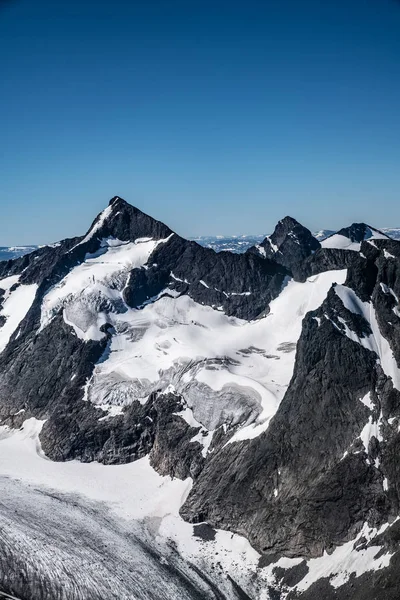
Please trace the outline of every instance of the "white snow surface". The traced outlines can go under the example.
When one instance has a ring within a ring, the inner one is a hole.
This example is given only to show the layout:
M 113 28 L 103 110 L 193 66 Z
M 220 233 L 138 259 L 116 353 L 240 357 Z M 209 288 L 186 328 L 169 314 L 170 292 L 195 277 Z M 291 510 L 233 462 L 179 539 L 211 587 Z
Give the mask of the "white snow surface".
M 105 465 L 94 462 L 85 464 L 75 460 L 64 462 L 54 462 L 44 457 L 38 437 L 44 422 L 32 418 L 25 420 L 20 430 L 11 430 L 5 426 L 0 426 L 0 476 L 20 481 L 31 489 L 52 491 L 77 495 L 82 500 L 101 502 L 110 509 L 115 517 L 127 522 L 136 522 L 142 524 L 160 547 L 165 549 L 172 541 L 181 556 L 211 575 L 220 563 L 225 574 L 229 574 L 256 600 L 269 600 L 268 585 L 276 581 L 272 572 L 275 566 L 290 568 L 301 562 L 301 558 L 293 559 L 283 558 L 265 568 L 259 568 L 258 563 L 260 556 L 244 537 L 221 530 L 216 530 L 215 539 L 206 542 L 194 535 L 193 526 L 180 518 L 179 511 L 191 488 L 192 479 L 180 480 L 158 475 L 151 467 L 147 457 L 126 465 Z M 364 536 L 369 542 L 386 529 L 388 524 L 383 525 L 380 530 L 372 529 L 365 524 L 355 539 L 318 558 L 307 560 L 309 572 L 295 587 L 300 591 L 306 590 L 321 577 L 329 577 L 332 586 L 338 587 L 348 581 L 353 572 L 358 576 L 368 571 L 381 569 L 389 565 L 391 554 L 376 557 L 381 548 L 377 545 L 357 550 L 357 542 Z
M 393 384 L 396 389 L 400 390 L 400 372 L 388 341 L 381 333 L 378 324 L 374 307 L 371 302 L 363 302 L 353 290 L 343 285 L 335 285 L 335 291 L 342 301 L 344 306 L 349 310 L 354 313 L 362 315 L 370 325 L 372 332 L 370 336 L 359 338 L 356 333 L 352 331 L 346 326 L 346 335 L 366 348 L 376 353 L 383 370 L 387 376 L 392 378 Z
M 167 503 L 171 512 L 176 515 L 182 502 L 190 490 L 191 480 L 172 480 L 168 477 L 161 477 L 150 467 L 148 457 L 129 464 L 106 466 L 96 462 L 84 463 L 79 461 L 55 462 L 46 458 L 41 449 L 39 434 L 45 422 L 32 418 L 25 420 L 20 430 L 13 430 L 4 426 L 0 426 L 0 474 L 21 479 L 26 482 L 44 486 L 66 492 L 73 492 L 82 494 L 90 499 L 107 502 L 119 516 L 130 519 L 140 519 L 147 515 L 162 515 L 164 510 L 163 503 Z
M 8 277 L 0 280 L 0 289 L 5 290 L 2 307 L 0 311 L 0 316 L 5 317 L 6 321 L 0 329 L 0 353 L 4 350 L 12 335 L 17 329 L 21 322 L 25 317 L 33 302 L 37 291 L 37 284 L 24 285 L 20 284 L 15 290 L 11 291 L 10 288 L 19 282 L 19 275 Z
M 179 553 L 186 559 L 200 566 L 210 574 L 219 561 L 225 572 L 230 574 L 246 588 L 250 589 L 260 556 L 244 537 L 225 531 L 217 530 L 215 539 L 207 542 L 193 535 L 193 526 L 180 518 L 179 511 L 191 488 L 192 482 L 189 478 L 184 481 L 158 475 L 152 468 L 147 457 L 126 465 L 105 465 L 94 462 L 85 464 L 75 460 L 64 462 L 53 462 L 43 455 L 38 437 L 44 422 L 31 417 L 24 422 L 21 430 L 11 430 L 7 427 L 0 427 L 0 475 L 20 480 L 27 485 L 65 493 L 76 494 L 91 501 L 105 503 L 119 519 L 144 523 L 155 540 L 175 542 Z M 260 594 L 260 600 L 268 600 L 268 595 Z M 260 584 L 264 574 L 260 569 Z
M 326 553 L 321 557 L 306 561 L 310 571 L 307 574 L 296 587 L 298 591 L 303 591 L 307 589 L 315 582 L 322 578 L 326 577 L 330 578 L 330 583 L 333 587 L 337 588 L 346 583 L 353 573 L 358 577 L 364 573 L 374 570 L 379 570 L 388 566 L 392 555 L 390 553 L 384 554 L 380 558 L 375 558 L 381 549 L 381 546 L 371 546 L 367 548 L 357 550 L 353 548 L 363 536 L 369 541 L 374 539 L 378 535 L 382 533 L 390 525 L 386 523 L 379 530 L 371 528 L 365 523 L 355 540 L 350 541 L 337 548 L 330 554 Z
M 130 309 L 122 299 L 131 269 L 145 267 L 156 246 L 167 241 L 170 236 L 164 240 L 138 239 L 133 242 L 123 242 L 113 238 L 103 239 L 98 253 L 86 255 L 85 260 L 74 268 L 57 284 L 50 289 L 43 299 L 41 315 L 41 329 L 45 328 L 59 311 L 78 337 L 84 340 L 101 340 L 105 334 L 99 329 L 107 322 L 114 327 L 110 344 L 95 368 L 85 387 L 85 399 L 94 403 L 107 413 L 99 418 L 111 418 L 135 398 L 144 403 L 153 390 L 164 390 L 172 384 L 203 428 L 201 441 L 208 450 L 210 439 L 205 434 L 225 425 L 236 427 L 233 441 L 253 438 L 265 431 L 287 388 L 293 372 L 296 345 L 301 332 L 303 318 L 308 311 L 316 309 L 323 301 L 333 283 L 344 283 L 347 270 L 326 272 L 300 283 L 287 279 L 280 295 L 270 304 L 270 313 L 264 318 L 251 322 L 229 317 L 221 310 L 198 304 L 188 296 L 176 297 L 174 290 L 167 288 L 139 309 Z
M 45 328 L 62 307 L 65 322 L 73 327 L 76 334 L 79 338 L 86 340 L 101 340 L 105 335 L 99 328 L 106 322 L 108 313 L 125 309 L 122 293 L 132 269 L 143 267 L 156 247 L 170 238 L 162 240 L 154 240 L 147 238 L 138 239 L 133 242 L 125 242 L 112 238 L 102 239 L 100 250 L 93 254 L 87 254 L 84 262 L 74 268 L 57 284 L 50 289 L 43 299 L 41 319 L 41 329 Z
M 369 391 L 364 397 L 359 400 L 372 411 L 374 408 L 374 406 L 371 399 L 371 395 Z
M 368 447 L 370 441 L 373 436 L 380 441 L 383 441 L 383 438 L 380 432 L 380 421 L 373 421 L 373 417 L 370 416 L 360 435 L 362 442 L 367 453 Z
M 320 243 L 323 248 L 330 248 L 351 250 L 358 251 L 360 250 L 361 244 L 356 242 L 352 242 L 350 239 L 345 236 L 339 234 L 335 234 L 327 238 Z
M 89 231 L 83 239 L 77 246 L 81 245 L 85 243 L 90 240 L 93 236 L 101 227 L 107 219 L 111 216 L 113 209 L 113 205 L 109 205 L 99 214 L 95 222 Z
M 259 254 L 265 258 L 266 258 L 266 252 L 264 247 L 258 244 L 255 245 L 257 246 L 255 246 L 259 253 Z
M 139 310 L 133 309 L 110 315 L 115 331 L 106 354 L 95 367 L 92 377 L 87 386 L 86 398 L 98 405 L 111 404 L 124 405 L 137 398 L 145 402 L 153 389 L 166 390 L 171 383 L 191 409 L 197 422 L 210 432 L 224 424 L 244 426 L 235 435 L 232 441 L 254 437 L 266 429 L 286 390 L 293 372 L 296 344 L 301 332 L 302 320 L 306 313 L 317 308 L 323 302 L 333 282 L 345 282 L 346 270 L 323 273 L 310 278 L 304 284 L 288 280 L 278 298 L 271 303 L 269 316 L 250 322 L 227 316 L 222 312 L 197 303 L 187 296 L 177 298 L 163 297 Z

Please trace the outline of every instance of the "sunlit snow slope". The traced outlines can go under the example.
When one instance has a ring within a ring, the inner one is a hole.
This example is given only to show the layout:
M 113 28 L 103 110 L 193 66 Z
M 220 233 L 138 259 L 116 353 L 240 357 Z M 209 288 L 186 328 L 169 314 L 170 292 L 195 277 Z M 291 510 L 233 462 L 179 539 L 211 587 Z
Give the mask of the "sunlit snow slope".
M 46 294 L 43 301 L 41 324 L 42 331 L 61 308 L 66 323 L 72 326 L 77 336 L 85 340 L 101 340 L 105 335 L 102 325 L 111 324 L 114 331 L 104 356 L 100 359 L 86 387 L 86 398 L 106 411 L 111 417 L 119 413 L 121 408 L 139 397 L 144 403 L 153 391 L 173 390 L 183 397 L 198 423 L 207 431 L 213 431 L 224 424 L 244 426 L 231 441 L 253 437 L 264 430 L 275 412 L 292 376 L 296 347 L 304 315 L 321 304 L 333 283 L 344 283 L 347 270 L 327 272 L 310 278 L 304 283 L 298 283 L 288 278 L 278 298 L 272 302 L 268 317 L 249 322 L 225 315 L 222 311 L 197 303 L 186 295 L 177 296 L 174 291 L 166 288 L 159 298 L 140 308 L 129 308 L 123 300 L 123 291 L 132 268 L 146 268 L 151 252 L 167 240 L 140 239 L 127 243 L 112 239 L 102 239 L 100 251 L 93 255 L 87 254 L 84 260 Z

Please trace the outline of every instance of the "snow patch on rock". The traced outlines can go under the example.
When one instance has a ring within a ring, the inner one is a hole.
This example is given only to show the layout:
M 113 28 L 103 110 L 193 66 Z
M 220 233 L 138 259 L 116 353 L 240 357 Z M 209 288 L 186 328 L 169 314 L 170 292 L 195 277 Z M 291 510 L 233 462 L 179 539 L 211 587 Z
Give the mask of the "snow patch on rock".
M 0 316 L 5 323 L 0 327 L 0 353 L 4 350 L 8 343 L 11 337 L 18 328 L 21 322 L 25 317 L 31 306 L 35 298 L 37 289 L 37 284 L 24 285 L 19 283 L 19 276 L 11 276 L 0 280 L 0 289 L 5 290 L 1 305 Z M 15 285 L 16 289 L 10 289 Z

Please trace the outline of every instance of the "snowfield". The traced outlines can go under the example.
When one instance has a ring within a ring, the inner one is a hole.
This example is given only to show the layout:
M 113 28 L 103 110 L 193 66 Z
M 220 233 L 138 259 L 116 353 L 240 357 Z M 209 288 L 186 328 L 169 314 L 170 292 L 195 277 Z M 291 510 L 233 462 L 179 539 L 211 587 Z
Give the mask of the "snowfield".
M 231 579 L 246 593 L 256 600 L 270 600 L 268 586 L 277 584 L 273 571 L 274 567 L 292 568 L 303 560 L 283 558 L 263 569 L 259 565 L 260 556 L 243 537 L 226 531 L 209 529 L 208 536 L 197 532 L 198 527 L 181 520 L 179 509 L 191 489 L 191 479 L 183 481 L 160 476 L 151 468 L 147 457 L 130 464 L 109 466 L 75 461 L 56 463 L 44 457 L 38 438 L 43 422 L 31 418 L 17 431 L 0 426 L 0 481 L 2 492 L 0 507 L 0 524 L 2 531 L 2 541 L 14 551 L 19 548 L 15 560 L 21 560 L 33 586 L 43 576 L 49 575 L 57 584 L 51 599 L 74 598 L 77 587 L 94 599 L 113 598 L 120 600 L 136 599 L 177 600 L 215 598 L 213 591 L 216 585 L 225 600 L 240 599 L 231 583 Z M 321 577 L 331 578 L 331 585 L 338 587 L 348 581 L 352 573 L 360 574 L 388 566 L 391 554 L 379 556 L 380 546 L 356 549 L 358 539 L 372 540 L 387 527 L 388 523 L 378 531 L 364 526 L 356 539 L 339 547 L 331 554 L 306 561 L 310 571 L 293 589 L 305 590 Z M 289 587 L 282 595 L 283 600 L 289 591 Z
M 26 285 L 19 284 L 19 276 L 11 276 L 0 280 L 0 289 L 5 291 L 3 298 L 0 297 L 0 318 L 4 318 L 5 322 L 0 329 L 0 353 L 4 350 L 14 332 L 17 330 L 19 325 L 26 315 L 34 300 L 38 286 L 36 284 Z M 16 289 L 12 289 L 14 285 Z M 3 302 L 1 306 L 1 299 Z
M 178 297 L 167 288 L 164 295 L 140 309 L 131 309 L 124 303 L 123 294 L 129 268 L 145 266 L 156 245 L 165 241 L 138 240 L 134 243 L 124 244 L 116 240 L 103 240 L 101 251 L 95 256 L 88 256 L 84 263 L 76 267 L 44 297 L 42 311 L 42 330 L 62 307 L 64 319 L 81 339 L 101 339 L 104 335 L 99 326 L 107 322 L 113 326 L 114 332 L 109 347 L 96 366 L 85 388 L 85 398 L 102 408 L 110 418 L 135 398 L 145 403 L 152 390 L 165 390 L 171 385 L 193 411 L 194 419 L 210 432 L 224 424 L 242 427 L 231 441 L 236 441 L 255 437 L 265 430 L 276 411 L 290 381 L 293 371 L 296 345 L 300 334 L 304 315 L 322 303 L 333 283 L 344 283 L 347 270 L 326 272 L 300 283 L 288 279 L 279 297 L 270 304 L 270 313 L 264 318 L 250 322 L 227 316 L 223 312 L 195 302 L 188 295 Z
M 210 575 L 219 561 L 223 567 L 225 575 L 217 577 L 217 583 L 230 599 L 231 588 L 226 579 L 226 573 L 243 586 L 252 589 L 251 575 L 257 570 L 259 555 L 243 537 L 224 531 L 216 532 L 215 539 L 207 542 L 195 535 L 193 527 L 179 516 L 179 509 L 191 489 L 191 479 L 183 481 L 160 476 L 151 468 L 147 457 L 127 465 L 106 465 L 73 461 L 58 463 L 48 460 L 42 453 L 38 436 L 44 422 L 31 418 L 17 431 L 0 426 L 0 479 L 2 487 L 9 495 L 13 490 L 18 496 L 18 507 L 24 507 L 25 503 L 36 501 L 39 514 L 34 515 L 31 521 L 45 531 L 47 522 L 57 517 L 62 522 L 73 510 L 74 516 L 70 530 L 64 524 L 63 529 L 67 537 L 66 543 L 60 544 L 53 539 L 51 545 L 51 566 L 61 581 L 65 578 L 65 585 L 73 586 L 74 576 L 58 564 L 61 559 L 70 565 L 76 547 L 70 538 L 76 533 L 74 520 L 79 518 L 78 530 L 86 537 L 99 516 L 100 526 L 104 516 L 108 523 L 103 533 L 102 543 L 105 547 L 110 543 L 117 544 L 113 552 L 140 552 L 130 538 L 133 534 L 159 554 L 161 562 L 172 563 L 180 558 L 180 567 L 189 562 L 193 562 Z M 56 514 L 40 513 L 44 497 L 49 495 L 60 499 L 52 508 Z M 15 523 L 6 522 L 0 503 L 0 520 L 7 534 L 15 535 Z M 28 547 L 34 542 L 21 524 L 19 532 L 19 543 Z M 172 591 L 177 595 L 168 596 L 168 589 L 158 596 L 139 595 L 138 598 L 180 598 L 180 586 Z M 146 555 L 140 558 L 142 573 L 147 574 L 154 568 Z M 105 573 L 97 572 L 101 580 L 106 576 L 111 577 L 115 564 L 105 565 Z M 112 542 L 110 529 L 121 530 L 125 530 L 120 540 Z M 40 568 L 47 569 L 44 562 L 46 551 L 37 548 Z M 129 588 L 121 587 L 121 596 L 106 596 L 131 599 Z M 141 577 L 136 558 L 130 567 L 134 572 L 134 577 Z M 96 551 L 87 549 L 86 564 Z M 46 545 L 54 535 L 53 525 L 49 530 Z M 92 568 L 88 568 L 87 579 L 93 578 Z M 7 482 L 7 478 L 18 481 L 18 486 Z M 161 573 L 156 589 L 162 589 Z M 90 516 L 89 523 L 84 522 L 86 511 Z M 35 510 L 31 505 L 28 514 Z M 181 598 L 193 598 L 190 594 Z
M 103 239 L 101 249 L 96 253 L 87 255 L 84 262 L 74 268 L 56 285 L 47 293 L 43 301 L 41 321 L 41 328 L 45 328 L 62 307 L 65 321 L 73 327 L 77 336 L 86 340 L 90 339 L 97 340 L 104 338 L 104 333 L 100 331 L 100 327 L 106 322 L 107 313 L 121 308 L 123 290 L 126 284 L 131 270 L 142 266 L 146 264 L 151 254 L 160 243 L 166 242 L 169 238 L 157 241 L 146 238 L 137 239 L 133 242 L 124 242 L 111 238 Z

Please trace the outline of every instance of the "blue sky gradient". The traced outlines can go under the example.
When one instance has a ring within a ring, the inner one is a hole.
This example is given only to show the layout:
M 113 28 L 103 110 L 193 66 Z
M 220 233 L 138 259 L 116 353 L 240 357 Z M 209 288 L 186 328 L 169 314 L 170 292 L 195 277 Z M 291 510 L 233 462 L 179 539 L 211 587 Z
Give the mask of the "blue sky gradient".
M 281 217 L 289 213 L 313 230 L 324 227 L 334 229 L 359 219 L 378 226 L 400 226 L 399 202 L 400 180 L 400 3 L 395 0 L 267 0 L 259 1 L 185 0 L 101 1 L 0 0 L 0 118 L 1 122 L 0 199 L 1 210 L 0 245 L 46 242 L 83 233 L 111 196 L 118 195 L 161 220 L 184 236 L 269 232 Z

